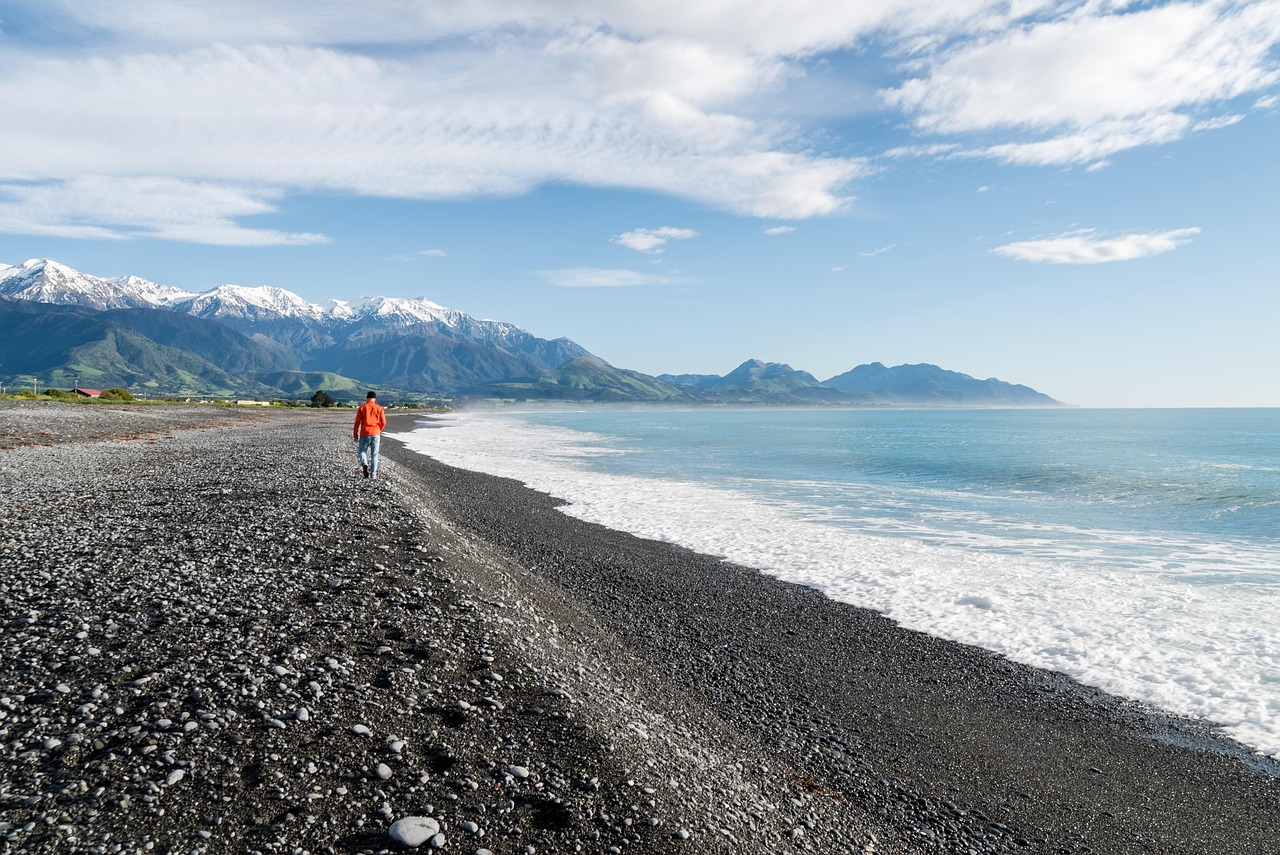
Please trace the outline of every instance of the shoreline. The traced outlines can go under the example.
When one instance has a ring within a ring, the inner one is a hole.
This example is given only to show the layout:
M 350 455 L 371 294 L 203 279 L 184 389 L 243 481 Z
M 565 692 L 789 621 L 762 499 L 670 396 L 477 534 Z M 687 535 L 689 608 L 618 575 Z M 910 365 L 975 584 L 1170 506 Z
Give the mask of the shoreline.
M 41 404 L 41 422 L 58 424 L 59 443 L 0 452 L 0 616 L 10 636 L 0 667 L 0 836 L 14 852 L 378 852 L 400 851 L 387 834 L 396 817 L 432 816 L 448 852 L 751 853 L 1084 852 L 1245 853 L 1270 851 L 1280 830 L 1280 780 L 1225 755 L 1168 742 L 1226 745 L 1199 723 L 1174 720 L 983 651 L 904 630 L 880 616 L 717 559 L 581 522 L 556 511 L 557 501 L 507 480 L 451 468 L 386 441 L 383 473 L 375 483 L 359 478 L 347 414 L 265 413 L 215 426 L 178 408 L 160 422 L 113 415 L 77 422 L 56 405 Z M 12 408 L 0 406 L 0 433 L 29 430 Z
M 904 629 L 877 613 L 833 601 L 818 592 L 720 559 L 583 522 L 554 510 L 563 502 L 507 479 L 454 469 L 398 447 L 391 458 L 442 483 L 441 495 L 455 507 L 450 516 L 512 553 L 521 564 L 542 567 L 540 579 L 590 596 L 599 613 L 614 616 L 613 631 L 634 643 L 645 644 L 644 617 L 599 588 L 631 589 L 633 602 L 658 602 L 677 613 L 663 629 L 685 622 L 703 637 L 680 639 L 685 649 L 667 654 L 667 666 L 679 674 L 706 648 L 706 637 L 729 639 L 746 628 L 748 613 L 767 626 L 746 640 L 722 644 L 735 664 L 726 675 L 762 681 L 779 672 L 805 685 L 828 734 L 840 743 L 862 747 L 871 775 L 818 766 L 834 782 L 825 789 L 866 790 L 870 776 L 928 783 L 896 794 L 906 801 L 956 802 L 957 791 L 973 807 L 1012 828 L 1020 816 L 1045 839 L 1044 851 L 1075 851 L 1072 847 L 1091 846 L 1093 851 L 1230 852 L 1265 851 L 1267 835 L 1280 833 L 1280 764 L 1219 733 L 1211 723 L 1178 716 L 1077 683 L 1067 676 L 1016 663 L 982 649 Z M 1262 807 L 1227 823 L 1260 823 L 1268 831 L 1251 843 L 1215 840 L 1188 822 L 1207 800 L 1224 808 L 1264 792 Z M 685 679 L 715 704 L 725 693 L 711 688 L 727 671 L 713 668 Z M 760 697 L 736 722 L 768 740 L 777 734 L 760 725 L 767 699 Z M 1175 794 L 1147 788 L 1142 781 L 1180 779 L 1183 789 Z M 705 615 L 685 603 L 717 603 L 718 618 L 699 628 Z M 876 664 L 849 661 L 849 648 L 865 652 Z M 848 671 L 833 681 L 831 662 L 846 664 Z M 1096 809 L 1094 817 L 1062 816 L 1054 802 L 1071 814 Z M 986 780 L 981 788 L 963 784 L 975 777 Z M 802 635 L 808 649 L 797 650 L 793 640 Z M 612 570 L 603 580 L 595 571 L 603 565 Z M 998 797 L 996 780 L 1013 799 Z M 562 566 L 551 570 L 548 555 Z
M 827 597 L 875 611 L 910 629 L 1000 654 L 1016 662 L 1056 673 L 1170 716 L 1205 723 L 1225 740 L 1221 749 L 1251 763 L 1257 755 L 1278 762 L 1274 681 L 1274 600 L 1252 596 L 1246 587 L 1276 562 L 1263 530 L 1252 543 L 1241 526 L 1228 533 L 1182 526 L 1185 494 L 1149 497 L 1140 503 L 1144 517 L 1122 516 L 1069 484 L 1064 488 L 1028 463 L 1027 448 L 1006 452 L 1018 462 L 1016 480 L 986 457 L 906 459 L 931 473 L 926 485 L 857 478 L 797 470 L 797 460 L 818 459 L 802 420 L 781 422 L 802 435 L 786 455 L 783 475 L 755 465 L 781 437 L 777 421 L 643 420 L 570 415 L 548 420 L 481 416 L 419 419 L 413 432 L 399 436 L 409 448 L 455 467 L 511 478 L 563 500 L 565 514 L 635 535 L 677 545 L 820 591 Z M 895 455 L 914 455 L 921 439 L 895 440 L 884 435 L 910 433 L 881 425 L 863 444 L 879 452 L 893 444 Z M 698 451 L 724 428 L 727 446 L 703 461 Z M 1119 492 L 1126 475 L 1113 473 L 1090 492 Z M 1213 506 L 1196 512 L 1192 524 L 1240 510 Z M 969 474 L 959 487 L 946 480 L 950 467 Z M 771 441 L 741 439 L 748 426 Z M 1265 504 L 1266 492 L 1234 502 Z M 928 421 L 910 427 L 932 437 Z M 846 422 L 813 424 L 814 432 Z M 1057 463 L 1069 469 L 1082 463 L 1074 459 Z

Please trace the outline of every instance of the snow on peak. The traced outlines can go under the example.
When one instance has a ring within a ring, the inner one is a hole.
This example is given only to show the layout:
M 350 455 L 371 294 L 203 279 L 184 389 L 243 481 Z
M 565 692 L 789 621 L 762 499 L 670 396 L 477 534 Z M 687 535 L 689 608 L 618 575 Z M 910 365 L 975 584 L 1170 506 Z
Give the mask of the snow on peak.
M 239 317 L 269 315 L 299 318 L 320 318 L 323 314 L 321 308 L 308 302 L 298 295 L 284 289 L 273 286 L 246 286 L 225 284 L 182 301 L 180 306 L 174 307 L 192 314 L 203 316 L 229 315 Z
M 325 317 L 341 320 L 349 319 L 353 314 L 353 310 L 349 301 L 332 299 L 318 305 L 321 311 Z
M 341 307 L 333 315 L 348 320 L 359 320 L 371 318 L 399 321 L 405 323 L 443 323 L 450 326 L 454 324 L 459 313 L 424 298 L 400 298 L 375 296 L 361 298 L 352 302 L 338 301 L 331 301 Z
M 408 328 L 423 324 L 447 327 L 467 335 L 496 340 L 523 333 L 518 327 L 495 321 L 481 321 L 427 299 L 375 296 L 349 300 L 331 300 L 315 305 L 293 292 L 274 286 L 249 286 L 225 284 L 199 294 L 132 276 L 104 278 L 84 274 L 50 259 L 30 259 L 17 266 L 0 264 L 0 294 L 40 302 L 82 305 L 99 309 L 122 308 L 163 308 L 207 318 L 236 320 L 249 325 L 272 319 L 292 319 L 333 324 L 369 324 L 386 328 Z
M 158 307 L 166 307 L 175 302 L 195 296 L 193 292 L 186 291 L 177 287 L 160 284 L 132 275 L 128 275 L 105 280 L 127 293 L 135 295 L 149 303 Z
M 182 296 L 188 292 L 133 277 L 106 279 L 82 273 L 58 262 L 47 259 L 29 259 L 18 266 L 4 266 L 0 271 L 0 293 L 18 298 L 47 303 L 86 306 L 98 309 L 158 307 Z

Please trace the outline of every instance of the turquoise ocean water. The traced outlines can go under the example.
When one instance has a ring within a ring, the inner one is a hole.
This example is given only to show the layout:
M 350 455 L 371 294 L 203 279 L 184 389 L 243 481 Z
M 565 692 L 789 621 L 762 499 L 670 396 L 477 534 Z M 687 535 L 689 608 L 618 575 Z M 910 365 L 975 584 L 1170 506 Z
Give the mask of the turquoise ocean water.
M 415 431 L 410 446 L 454 465 L 516 478 L 570 501 L 566 513 L 718 555 L 821 590 L 834 598 L 882 611 L 906 626 L 991 648 L 1023 662 L 1062 671 L 1112 692 L 1223 724 L 1231 735 L 1267 754 L 1280 754 L 1280 410 L 682 410 L 593 408 L 584 410 L 470 413 L 448 418 L 444 429 Z

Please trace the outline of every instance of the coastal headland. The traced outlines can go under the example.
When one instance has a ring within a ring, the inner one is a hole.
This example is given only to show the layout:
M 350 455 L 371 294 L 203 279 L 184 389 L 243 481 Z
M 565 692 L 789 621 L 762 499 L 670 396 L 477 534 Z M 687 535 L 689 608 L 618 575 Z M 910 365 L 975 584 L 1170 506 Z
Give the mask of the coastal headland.
M 393 821 L 417 816 L 436 833 L 420 850 L 495 853 L 1270 853 L 1280 838 L 1280 779 L 1276 764 L 1216 735 L 1207 724 L 1170 717 L 978 649 L 902 629 L 883 617 L 714 558 L 585 523 L 558 512 L 556 500 L 510 481 L 451 468 L 400 447 L 393 434 L 415 428 L 413 416 L 394 417 L 379 480 L 359 477 L 347 413 L 0 403 L 0 848 L 14 852 L 404 852 L 388 833 Z

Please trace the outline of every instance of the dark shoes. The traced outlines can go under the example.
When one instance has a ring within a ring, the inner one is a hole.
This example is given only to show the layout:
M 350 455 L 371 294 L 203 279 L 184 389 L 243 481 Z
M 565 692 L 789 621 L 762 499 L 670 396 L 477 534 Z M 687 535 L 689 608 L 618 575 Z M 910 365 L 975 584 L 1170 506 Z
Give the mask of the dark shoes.
M 363 475 L 366 479 L 370 477 L 370 471 L 368 465 L 362 465 Z

